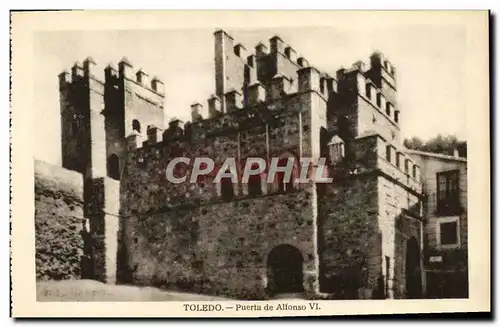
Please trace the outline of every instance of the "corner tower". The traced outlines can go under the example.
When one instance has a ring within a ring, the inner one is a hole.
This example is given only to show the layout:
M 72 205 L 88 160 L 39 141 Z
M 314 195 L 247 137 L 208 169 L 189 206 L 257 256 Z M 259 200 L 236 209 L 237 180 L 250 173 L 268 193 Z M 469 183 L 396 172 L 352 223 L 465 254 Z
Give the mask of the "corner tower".
M 370 68 L 366 70 L 365 65 L 362 61 L 355 62 L 349 70 L 343 69 L 337 70 L 339 97 L 331 105 L 332 118 L 329 124 L 343 139 L 356 138 L 365 135 L 376 133 L 380 135 L 386 140 L 395 144 L 402 144 L 400 126 L 400 115 L 397 100 L 395 69 L 389 61 L 385 60 L 383 55 L 377 52 L 370 57 Z
M 64 71 L 59 76 L 60 103 L 61 115 L 62 163 L 64 168 L 82 173 L 86 177 L 105 174 L 105 165 L 106 159 L 104 149 L 104 116 L 100 113 L 104 108 L 104 83 L 98 76 L 93 58 L 86 58 L 83 63 L 76 62 L 71 69 L 71 73 Z
M 145 136 L 149 125 L 164 129 L 164 84 L 158 77 L 151 78 L 142 70 L 134 71 L 132 64 L 125 58 L 120 61 L 117 68 L 109 64 L 104 70 L 104 74 L 98 68 L 93 59 L 89 57 L 81 64 L 77 62 L 71 69 L 71 73 L 64 71 L 59 76 L 61 118 L 62 156 L 62 164 L 64 168 L 80 172 L 87 178 L 110 177 L 119 181 L 121 173 L 121 163 L 125 154 L 125 137 L 135 132 Z
M 132 65 L 127 58 L 123 58 L 118 64 L 118 69 L 109 64 L 105 70 L 105 108 L 104 112 L 105 120 L 107 165 L 108 176 L 118 180 L 121 175 L 122 163 L 125 153 L 125 138 L 134 133 L 146 138 L 148 128 L 153 127 L 164 129 L 164 83 L 157 77 L 151 77 L 142 69 L 135 71 Z M 114 163 L 118 157 L 118 164 Z
M 104 77 L 92 58 L 87 58 L 82 64 L 76 63 L 69 72 L 64 72 L 59 75 L 62 130 L 62 154 L 64 167 L 82 173 L 84 177 L 84 214 L 90 225 L 89 236 L 91 253 L 85 253 L 92 258 L 92 276 L 86 276 L 110 283 L 117 282 L 117 260 L 120 219 L 120 183 L 126 151 L 126 136 L 133 134 L 146 137 L 149 128 L 164 129 L 164 85 L 157 77 L 151 78 L 142 70 L 134 71 L 133 67 L 125 57 L 120 61 L 117 69 L 110 65 L 104 69 Z

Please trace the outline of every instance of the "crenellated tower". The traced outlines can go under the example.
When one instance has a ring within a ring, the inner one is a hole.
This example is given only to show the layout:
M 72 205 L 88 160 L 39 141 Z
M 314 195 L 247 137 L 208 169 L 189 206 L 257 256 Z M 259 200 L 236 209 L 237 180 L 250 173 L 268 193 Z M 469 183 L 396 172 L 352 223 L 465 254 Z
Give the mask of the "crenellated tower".
M 399 109 L 397 103 L 395 68 L 381 53 L 375 52 L 370 58 L 370 64 L 368 69 L 363 61 L 356 61 L 350 69 L 341 69 L 337 70 L 338 90 L 338 96 L 329 103 L 329 129 L 343 138 L 351 139 L 370 134 L 376 133 L 380 135 L 386 140 L 397 145 L 401 144 L 400 121 Z
M 90 223 L 91 253 L 87 253 L 93 268 L 93 276 L 85 276 L 112 283 L 116 281 L 116 270 L 118 243 L 120 205 L 120 179 L 123 173 L 124 161 L 127 155 L 126 136 L 135 134 L 139 140 L 146 139 L 149 130 L 162 130 L 164 126 L 164 85 L 157 77 L 151 78 L 142 70 L 134 71 L 132 64 L 125 58 L 118 63 L 118 69 L 109 64 L 104 70 L 99 69 L 94 60 L 89 57 L 81 64 L 77 62 L 73 66 L 70 73 L 66 71 L 59 75 L 60 94 L 62 151 L 63 167 L 80 172 L 84 177 L 84 214 Z
M 121 162 L 125 153 L 124 141 L 126 136 L 136 133 L 146 137 L 148 127 L 164 128 L 164 83 L 157 77 L 150 78 L 147 73 L 142 70 L 134 71 L 132 64 L 125 58 L 120 61 L 117 68 L 110 64 L 103 70 L 99 70 L 94 60 L 89 57 L 81 63 L 75 63 L 71 69 L 71 73 L 64 71 L 59 76 L 60 93 L 62 153 L 63 167 L 80 172 L 87 178 L 110 177 L 118 181 L 121 173 Z

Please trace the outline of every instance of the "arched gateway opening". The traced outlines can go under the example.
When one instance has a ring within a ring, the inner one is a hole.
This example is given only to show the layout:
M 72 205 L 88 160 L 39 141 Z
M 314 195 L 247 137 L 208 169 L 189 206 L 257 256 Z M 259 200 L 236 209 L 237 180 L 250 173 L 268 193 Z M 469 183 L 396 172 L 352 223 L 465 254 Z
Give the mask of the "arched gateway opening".
M 419 244 L 415 237 L 413 237 L 407 241 L 406 252 L 406 297 L 410 299 L 422 298 L 422 278 L 420 262 L 421 261 Z
M 273 294 L 286 293 L 292 293 L 303 292 L 303 272 L 302 268 L 303 260 L 301 253 L 297 248 L 287 244 L 283 244 L 272 249 L 268 256 L 267 263 L 269 283 L 270 281 L 269 289 Z

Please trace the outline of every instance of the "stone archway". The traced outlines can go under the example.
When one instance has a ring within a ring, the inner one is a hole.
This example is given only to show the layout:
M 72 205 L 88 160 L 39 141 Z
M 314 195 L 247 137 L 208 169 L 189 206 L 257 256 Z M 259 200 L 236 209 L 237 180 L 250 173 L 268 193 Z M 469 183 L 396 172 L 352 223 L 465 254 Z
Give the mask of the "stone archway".
M 287 293 L 294 293 L 303 292 L 303 258 L 301 253 L 296 247 L 286 244 L 281 244 L 272 249 L 268 256 L 267 262 L 268 276 L 270 283 L 269 288 L 272 294 Z
M 422 281 L 421 260 L 420 249 L 419 244 L 416 238 L 412 237 L 407 241 L 406 248 L 406 263 L 405 267 L 406 275 L 406 298 L 413 299 L 422 298 Z

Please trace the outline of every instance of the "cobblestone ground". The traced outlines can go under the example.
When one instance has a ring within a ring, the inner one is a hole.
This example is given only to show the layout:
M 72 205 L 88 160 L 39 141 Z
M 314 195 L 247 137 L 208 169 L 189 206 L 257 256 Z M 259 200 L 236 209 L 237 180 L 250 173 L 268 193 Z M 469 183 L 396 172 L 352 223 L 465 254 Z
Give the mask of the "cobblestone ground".
M 163 290 L 152 287 L 104 284 L 93 280 L 67 280 L 63 281 L 41 281 L 37 282 L 37 301 L 221 301 L 230 299 L 220 297 L 196 294 Z

